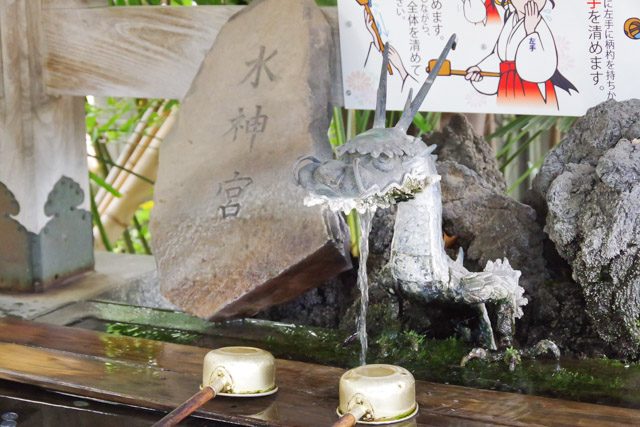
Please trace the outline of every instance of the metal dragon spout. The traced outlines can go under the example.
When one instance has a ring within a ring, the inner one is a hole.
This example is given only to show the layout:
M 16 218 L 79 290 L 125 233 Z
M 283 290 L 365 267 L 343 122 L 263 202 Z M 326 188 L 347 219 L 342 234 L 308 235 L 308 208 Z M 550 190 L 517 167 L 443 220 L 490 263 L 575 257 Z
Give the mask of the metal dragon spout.
M 494 303 L 498 308 L 497 331 L 502 335 L 501 345 L 510 346 L 514 331 L 515 319 L 523 315 L 522 308 L 528 301 L 523 296 L 524 290 L 518 283 L 521 272 L 511 268 L 507 259 L 488 262 L 483 272 L 470 272 L 462 265 L 462 250 L 456 261 L 445 253 L 442 229 L 442 206 L 440 185 L 433 152 L 437 146 L 426 146 L 421 139 L 408 136 L 406 132 L 434 82 L 450 50 L 455 48 L 456 36 L 452 35 L 432 71 L 414 99 L 410 93 L 400 120 L 394 128 L 385 128 L 386 90 L 386 72 L 389 51 L 385 48 L 373 128 L 355 137 L 343 145 L 336 148 L 337 159 L 322 162 L 311 156 L 300 157 L 293 170 L 295 182 L 309 192 L 305 204 L 324 204 L 333 210 L 349 211 L 354 208 L 361 212 L 398 203 L 398 207 L 389 263 L 383 270 L 383 281 L 386 286 L 422 303 L 437 301 L 455 302 L 470 305 L 477 309 L 486 346 L 494 350 L 497 346 L 486 303 Z

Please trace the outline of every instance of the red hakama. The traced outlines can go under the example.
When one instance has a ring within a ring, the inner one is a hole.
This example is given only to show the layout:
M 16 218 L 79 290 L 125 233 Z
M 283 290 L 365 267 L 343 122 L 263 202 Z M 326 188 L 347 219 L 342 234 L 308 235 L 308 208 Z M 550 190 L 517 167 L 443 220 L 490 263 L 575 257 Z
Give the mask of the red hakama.
M 546 100 L 537 83 L 522 80 L 516 70 L 515 61 L 504 61 L 500 63 L 500 77 L 497 96 L 497 103 L 504 105 L 524 104 L 530 106 L 552 106 L 558 109 L 558 104 L 554 85 L 549 79 L 544 83 L 546 91 Z

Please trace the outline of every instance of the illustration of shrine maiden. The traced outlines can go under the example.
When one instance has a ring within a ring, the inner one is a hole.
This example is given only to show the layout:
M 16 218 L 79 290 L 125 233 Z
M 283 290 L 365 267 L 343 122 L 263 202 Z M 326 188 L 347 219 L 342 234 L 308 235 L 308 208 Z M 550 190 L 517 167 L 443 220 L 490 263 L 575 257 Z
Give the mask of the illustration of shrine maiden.
M 463 10 L 465 18 L 470 22 L 476 24 L 498 24 L 502 22 L 502 19 L 494 1 L 495 0 L 462 0 L 463 4 Z
M 465 78 L 470 81 L 478 92 L 488 95 L 497 95 L 497 104 L 558 107 L 556 87 L 567 91 L 578 90 L 558 70 L 558 53 L 553 35 L 546 21 L 542 18 L 541 13 L 548 0 L 503 0 L 500 4 L 505 10 L 504 24 L 492 53 L 475 66 L 468 68 Z M 499 77 L 484 77 L 483 72 L 495 72 L 499 70 Z M 555 2 L 550 0 L 553 7 Z

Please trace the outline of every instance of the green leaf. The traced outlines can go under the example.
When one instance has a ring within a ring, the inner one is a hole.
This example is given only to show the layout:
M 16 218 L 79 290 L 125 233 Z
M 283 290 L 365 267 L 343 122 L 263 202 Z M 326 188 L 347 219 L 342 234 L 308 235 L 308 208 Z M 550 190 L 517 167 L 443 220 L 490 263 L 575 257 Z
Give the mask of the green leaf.
M 501 172 L 505 172 L 506 167 L 526 149 L 527 149 L 532 142 L 537 138 L 538 138 L 543 131 L 540 130 L 528 138 L 516 152 L 506 160 L 500 168 Z
M 368 128 L 369 121 L 372 111 L 370 110 L 357 110 L 356 113 L 356 130 L 357 134 L 365 132 Z
M 121 116 L 131 108 L 131 104 L 127 103 L 117 113 L 110 117 L 108 121 L 103 125 L 98 128 L 99 132 L 105 132 L 111 129 L 111 128 Z
M 532 173 L 537 169 L 539 169 L 543 162 L 546 156 L 546 155 L 542 157 L 541 157 L 537 162 L 522 175 L 517 179 L 515 183 L 510 186 L 505 193 L 509 194 L 519 187 L 527 178 Z
M 152 185 L 155 185 L 154 181 L 129 169 L 117 164 L 114 162 L 104 158 L 98 156 L 90 155 L 89 153 L 88 157 L 91 157 L 96 159 L 101 162 L 105 163 L 131 174 L 148 183 Z
M 531 116 L 521 116 L 517 117 L 506 125 L 500 128 L 493 133 L 486 137 L 486 140 L 490 140 L 494 138 L 502 136 L 506 134 L 514 129 L 520 129 L 530 120 Z
M 89 186 L 90 193 L 90 197 L 91 209 L 93 221 L 98 228 L 102 240 L 106 250 L 110 252 L 113 251 L 112 245 L 110 243 L 98 212 L 97 206 L 95 202 L 95 196 L 93 190 L 91 186 Z
M 89 170 L 89 175 L 91 180 L 92 180 L 98 185 L 106 190 L 113 195 L 118 198 L 122 197 L 122 194 L 118 192 L 118 191 L 96 174 L 90 171 Z
M 332 145 L 337 146 L 343 145 L 346 141 L 344 123 L 342 113 L 342 108 L 338 107 L 334 107 L 333 114 L 333 118 L 332 125 L 334 130 L 335 136 L 335 141 Z
M 498 153 L 496 156 L 497 160 L 498 159 L 504 156 L 508 155 L 509 152 L 512 146 L 516 143 L 527 134 L 527 130 L 523 130 L 523 131 L 516 135 L 511 134 L 509 135 L 508 136 L 507 142 L 504 146 Z

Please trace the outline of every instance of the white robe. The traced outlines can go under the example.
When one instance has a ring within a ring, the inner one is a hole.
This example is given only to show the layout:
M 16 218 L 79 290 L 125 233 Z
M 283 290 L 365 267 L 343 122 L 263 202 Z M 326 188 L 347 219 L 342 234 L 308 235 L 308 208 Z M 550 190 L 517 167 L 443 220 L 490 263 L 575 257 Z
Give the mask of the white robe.
M 506 21 L 492 53 L 476 65 L 483 71 L 494 72 L 500 72 L 500 63 L 506 61 L 515 61 L 516 71 L 522 80 L 537 83 L 540 88 L 542 95 L 546 98 L 545 84 L 556 72 L 558 65 L 558 55 L 553 35 L 545 20 L 541 19 L 534 32 L 527 36 L 524 24 L 524 19 L 518 19 L 517 14 L 513 13 Z M 485 77 L 479 82 L 472 82 L 476 90 L 487 95 L 495 95 L 498 91 L 499 77 Z

